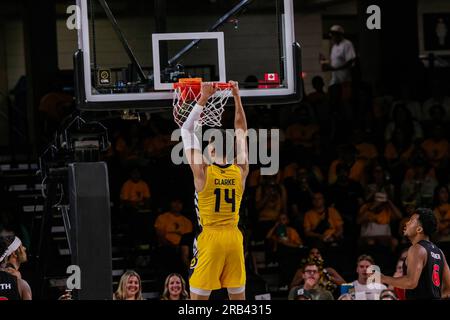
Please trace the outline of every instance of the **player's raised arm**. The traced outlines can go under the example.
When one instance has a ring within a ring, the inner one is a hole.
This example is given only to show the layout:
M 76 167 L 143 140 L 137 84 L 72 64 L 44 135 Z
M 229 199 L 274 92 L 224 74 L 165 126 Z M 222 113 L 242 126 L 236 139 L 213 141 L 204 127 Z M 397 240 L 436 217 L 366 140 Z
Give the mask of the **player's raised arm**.
M 243 180 L 244 182 L 249 170 L 248 156 L 247 135 L 247 123 L 245 113 L 243 108 L 241 99 L 239 91 L 238 83 L 234 81 L 230 81 L 232 88 L 232 93 L 234 98 L 235 106 L 235 118 L 234 123 L 236 138 L 236 157 L 237 165 L 241 168 L 243 176 Z
M 210 97 L 214 94 L 217 89 L 210 83 L 201 83 L 201 95 L 197 103 L 193 108 L 181 128 L 181 134 L 186 156 L 194 175 L 194 183 L 197 191 L 201 191 L 204 185 L 205 179 L 205 172 L 204 174 L 205 163 L 203 159 L 200 142 L 194 132 L 196 122 L 199 121 L 205 105 Z
M 402 289 L 414 289 L 417 287 L 419 280 L 421 274 L 427 258 L 427 253 L 425 249 L 421 246 L 418 243 L 409 248 L 407 259 L 407 274 L 404 276 L 396 278 L 381 275 L 381 282 Z

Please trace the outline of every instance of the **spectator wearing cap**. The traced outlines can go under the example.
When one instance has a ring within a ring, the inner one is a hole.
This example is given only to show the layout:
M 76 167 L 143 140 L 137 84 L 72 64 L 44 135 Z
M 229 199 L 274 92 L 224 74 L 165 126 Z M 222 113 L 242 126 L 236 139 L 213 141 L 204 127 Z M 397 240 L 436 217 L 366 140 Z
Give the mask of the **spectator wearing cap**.
M 294 300 L 296 296 L 302 295 L 306 292 L 312 296 L 312 300 L 334 300 L 332 293 L 327 290 L 323 289 L 320 285 L 320 276 L 319 267 L 313 262 L 309 262 L 305 264 L 303 274 L 304 284 L 301 286 L 297 286 L 292 288 L 289 293 L 288 300 Z M 303 291 L 299 291 L 299 289 L 303 289 Z
M 332 46 L 329 60 L 326 60 L 322 55 L 320 61 L 323 71 L 331 71 L 331 79 L 329 85 L 329 91 L 331 104 L 335 107 L 334 112 L 342 112 L 341 106 L 343 102 L 350 100 L 351 94 L 351 83 L 352 79 L 351 74 L 351 69 L 355 61 L 356 56 L 353 44 L 348 40 L 344 38 L 344 28 L 339 25 L 333 25 L 329 31 Z
M 357 280 L 353 281 L 353 285 L 355 293 L 355 300 L 379 300 L 381 292 L 387 288 L 386 286 L 380 283 L 372 283 L 368 284 L 368 279 L 370 275 L 369 268 L 374 265 L 374 261 L 372 257 L 368 255 L 360 255 L 357 260 L 357 266 L 356 271 L 358 275 Z

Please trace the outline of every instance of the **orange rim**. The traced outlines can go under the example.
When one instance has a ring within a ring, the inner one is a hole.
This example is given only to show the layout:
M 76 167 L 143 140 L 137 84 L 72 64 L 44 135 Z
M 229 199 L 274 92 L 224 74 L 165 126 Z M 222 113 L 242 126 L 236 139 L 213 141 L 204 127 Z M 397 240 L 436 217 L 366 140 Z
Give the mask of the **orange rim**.
M 202 78 L 181 78 L 180 77 L 179 82 L 173 84 L 173 88 L 176 89 L 180 88 L 180 89 L 192 87 L 190 88 L 198 88 L 200 87 L 202 82 Z M 214 86 L 220 89 L 226 89 L 231 88 L 231 84 L 222 82 L 213 82 Z

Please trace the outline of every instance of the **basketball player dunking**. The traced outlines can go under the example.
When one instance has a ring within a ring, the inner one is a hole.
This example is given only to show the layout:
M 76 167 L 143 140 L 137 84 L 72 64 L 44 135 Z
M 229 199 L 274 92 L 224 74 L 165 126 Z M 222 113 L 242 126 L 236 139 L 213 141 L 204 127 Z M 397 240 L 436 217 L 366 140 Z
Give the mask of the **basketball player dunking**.
M 219 142 L 217 138 L 209 142 L 208 151 L 213 163 L 209 166 L 203 158 L 200 143 L 194 132 L 195 122 L 199 120 L 204 106 L 216 90 L 211 83 L 202 83 L 200 98 L 181 128 L 184 147 L 186 155 L 193 173 L 196 193 L 195 204 L 200 228 L 200 232 L 194 242 L 194 256 L 191 262 L 189 282 L 192 300 L 208 300 L 212 290 L 227 288 L 230 300 L 244 300 L 246 275 L 244 261 L 243 236 L 238 227 L 240 205 L 248 172 L 248 156 L 246 136 L 247 132 L 247 123 L 240 97 L 238 83 L 230 81 L 235 104 L 235 129 L 237 162 L 227 163 L 227 152 L 225 147 L 225 131 L 217 129 L 215 133 L 223 139 Z
M 412 244 L 408 251 L 408 255 L 403 267 L 405 276 L 395 278 L 381 275 L 381 282 L 402 289 L 406 289 L 406 299 L 432 299 L 449 298 L 450 292 L 450 270 L 443 252 L 434 244 L 430 241 L 430 237 L 436 230 L 436 218 L 431 210 L 420 208 L 411 216 L 404 229 L 404 235 L 409 238 Z

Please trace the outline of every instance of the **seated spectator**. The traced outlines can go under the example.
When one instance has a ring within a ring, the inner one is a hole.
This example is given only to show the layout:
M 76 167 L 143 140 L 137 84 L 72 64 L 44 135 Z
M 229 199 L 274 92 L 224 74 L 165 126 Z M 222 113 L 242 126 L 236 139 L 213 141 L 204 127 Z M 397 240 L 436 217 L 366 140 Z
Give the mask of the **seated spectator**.
M 39 103 L 38 110 L 43 119 L 41 124 L 43 132 L 46 136 L 50 137 L 55 131 L 59 129 L 61 123 L 74 109 L 74 97 L 71 95 L 66 93 L 62 90 L 61 83 L 57 83 L 59 84 L 54 84 L 53 90 L 42 97 Z
M 320 105 L 321 105 L 328 102 L 328 97 L 324 89 L 325 84 L 322 77 L 320 76 L 314 76 L 312 79 L 312 86 L 314 89 L 314 91 L 307 95 L 307 99 L 310 104 L 314 107 L 319 104 Z
M 380 283 L 371 283 L 370 286 L 367 283 L 369 277 L 368 268 L 373 265 L 374 265 L 374 261 L 372 257 L 367 255 L 361 255 L 357 260 L 357 267 L 356 271 L 358 275 L 358 279 L 352 282 L 355 292 L 355 300 L 379 300 L 381 292 L 387 288 L 386 286 Z
M 398 244 L 398 240 L 392 236 L 391 227 L 390 225 L 392 221 L 401 219 L 402 217 L 401 213 L 395 205 L 387 197 L 386 193 L 376 193 L 370 201 L 361 207 L 358 217 L 358 222 L 361 226 L 360 245 L 364 246 L 383 245 L 391 247 L 394 251 Z
M 315 263 L 311 261 L 306 263 L 303 270 L 303 276 L 304 284 L 301 286 L 296 286 L 292 288 L 289 292 L 288 300 L 293 300 L 296 294 L 298 295 L 298 290 L 301 289 L 307 290 L 313 297 L 313 300 L 334 300 L 332 293 L 327 290 L 323 289 L 320 285 L 320 276 L 319 267 Z
M 315 192 L 313 196 L 313 208 L 305 214 L 304 223 L 304 228 L 305 236 L 310 244 L 320 246 L 333 244 L 334 245 L 338 243 L 342 239 L 343 231 L 343 221 L 341 216 L 335 208 L 326 206 L 324 196 L 322 192 Z
M 175 197 L 170 204 L 170 210 L 158 216 L 155 222 L 155 227 L 158 239 L 159 245 L 164 246 L 178 246 L 180 242 L 183 235 L 192 232 L 193 228 L 192 222 L 182 214 L 183 204 L 181 200 Z
M 358 182 L 363 185 L 365 184 L 365 177 L 364 172 L 366 164 L 366 161 L 361 159 L 357 159 L 357 149 L 352 145 L 345 145 L 338 147 L 338 159 L 334 160 L 330 165 L 328 181 L 330 185 L 336 182 L 337 178 L 337 174 L 336 169 L 338 164 L 343 164 L 347 166 L 350 171 L 349 178 L 354 181 Z
M 432 133 L 430 138 L 425 140 L 421 145 L 426 155 L 428 161 L 433 167 L 438 168 L 446 166 L 448 162 L 449 152 L 449 143 L 444 134 L 444 129 L 441 125 L 437 125 L 433 127 Z
M 302 261 L 302 265 L 297 270 L 291 282 L 290 287 L 300 286 L 303 282 L 303 273 L 304 266 L 308 262 L 313 262 L 319 267 L 320 275 L 320 285 L 331 292 L 333 292 L 337 287 L 346 282 L 343 278 L 335 269 L 331 267 L 327 267 L 318 248 L 314 247 L 310 249 L 308 257 Z
M 311 202 L 313 191 L 318 189 L 320 184 L 315 173 L 315 169 L 321 171 L 316 167 L 309 171 L 305 166 L 298 166 L 296 163 L 285 167 L 285 174 L 291 167 L 293 171 L 293 175 L 285 178 L 284 183 L 287 195 L 287 210 L 293 223 L 295 228 L 299 231 L 303 228 L 303 216 L 307 209 L 311 207 L 312 203 Z M 297 171 L 293 169 L 297 167 Z
M 193 231 L 193 226 L 191 221 L 182 214 L 183 204 L 180 199 L 174 198 L 170 204 L 170 210 L 162 214 L 157 217 L 154 225 L 157 237 L 158 245 L 155 251 L 155 255 L 157 258 L 160 275 L 172 272 L 183 273 L 185 268 L 179 252 L 180 250 L 180 243 L 183 235 Z
M 385 148 L 384 157 L 387 162 L 388 167 L 393 174 L 394 182 L 399 183 L 403 180 L 404 173 L 409 160 L 410 160 L 414 152 L 414 146 L 412 142 L 411 136 L 406 134 L 401 128 L 396 128 L 393 132 L 391 140 L 387 144 Z
M 440 185 L 435 188 L 433 199 L 433 207 L 437 222 L 437 235 L 436 242 L 450 242 L 450 209 L 449 194 L 449 190 L 447 185 Z
M 397 104 L 403 104 L 410 113 L 413 119 L 418 121 L 422 121 L 423 119 L 422 109 L 420 103 L 414 99 L 417 95 L 412 85 L 405 82 L 404 83 L 400 83 L 400 87 L 396 94 L 397 101 L 394 101 L 394 106 Z
M 350 172 L 347 166 L 342 163 L 336 166 L 337 179 L 335 183 L 329 187 L 329 191 L 328 192 L 331 204 L 341 215 L 345 226 L 344 235 L 344 239 L 350 243 L 354 243 L 358 235 L 356 233 L 356 218 L 360 207 L 364 202 L 364 191 L 360 183 L 350 179 L 349 175 Z
M 311 148 L 313 145 L 313 137 L 315 133 L 319 132 L 320 128 L 317 124 L 314 123 L 313 118 L 308 105 L 304 103 L 294 110 L 293 119 L 296 121 L 288 127 L 286 131 L 286 139 L 294 146 L 301 146 L 305 148 Z
M 422 127 L 423 125 L 424 132 L 432 132 L 434 128 L 434 127 L 439 126 L 446 128 L 447 121 L 445 120 L 447 119 L 446 112 L 442 106 L 438 104 L 437 105 L 433 105 L 429 110 L 428 120 L 422 122 Z
M 136 248 L 143 245 L 148 246 L 151 241 L 149 230 L 151 228 L 153 216 L 150 213 L 150 190 L 148 184 L 142 179 L 138 169 L 134 169 L 131 171 L 130 178 L 123 185 L 120 192 L 121 208 L 121 215 L 120 220 L 123 220 L 123 226 L 125 230 L 130 247 Z M 129 256 L 131 260 L 136 257 Z
M 167 276 L 165 281 L 163 293 L 160 300 L 189 300 L 189 295 L 186 289 L 186 283 L 182 276 L 176 273 L 172 273 Z
M 142 143 L 140 137 L 139 131 L 139 127 L 137 124 L 133 123 L 129 129 L 123 135 L 122 133 L 118 135 L 114 144 L 114 152 L 118 157 L 122 164 L 127 164 L 132 163 L 138 161 L 142 156 L 143 150 Z
M 20 238 L 13 236 L 4 236 L 0 238 L 0 282 L 5 285 L 0 286 L 0 297 L 3 297 L 7 300 L 32 300 L 32 294 L 31 289 L 27 281 L 23 280 L 19 269 L 22 263 L 26 262 L 27 260 L 26 248 L 22 244 Z
M 278 220 L 275 224 L 269 231 L 266 236 L 266 239 L 273 241 L 273 247 L 274 251 L 277 251 L 280 245 L 294 248 L 298 248 L 302 245 L 302 241 L 299 235 L 295 229 L 289 226 L 289 218 L 287 214 L 281 213 Z
M 269 231 L 266 236 L 266 239 L 270 241 L 272 245 L 272 249 L 279 263 L 280 269 L 280 283 L 281 287 L 287 286 L 295 271 L 299 261 L 296 261 L 300 255 L 300 249 L 302 242 L 299 235 L 295 229 L 289 226 L 289 220 L 288 215 L 281 213 L 277 222 Z
M 433 192 L 438 183 L 435 170 L 432 166 L 428 165 L 426 161 L 425 156 L 422 151 L 419 150 L 413 157 L 411 160 L 411 167 L 406 171 L 404 179 L 401 186 L 401 200 L 404 202 L 409 202 L 415 200 L 418 207 L 428 207 L 432 206 L 432 202 Z
M 398 261 L 397 260 L 396 270 L 393 276 L 395 278 L 401 277 L 404 276 L 404 265 L 406 258 L 407 257 L 400 257 Z M 389 289 L 393 291 L 398 298 L 398 300 L 406 300 L 405 289 L 396 288 L 391 286 L 389 286 Z
M 387 289 L 381 291 L 380 296 L 380 300 L 399 300 L 399 299 L 395 291 Z
M 324 90 L 324 82 L 322 76 L 314 76 L 312 79 L 312 85 L 315 91 L 310 93 L 306 98 L 306 99 L 311 106 L 313 111 L 321 130 L 325 136 L 329 136 L 332 134 L 331 129 L 332 129 L 331 124 L 329 98 L 328 94 Z
M 385 141 L 390 141 L 393 136 L 393 132 L 397 129 L 401 129 L 407 136 L 411 136 L 413 142 L 423 138 L 423 132 L 419 122 L 414 119 L 404 103 L 397 103 L 393 108 L 392 116 L 392 120 L 387 126 L 385 130 Z
M 366 160 L 370 160 L 374 159 L 379 156 L 378 155 L 378 151 L 374 144 L 373 144 L 368 141 L 367 140 L 366 135 L 363 130 L 359 129 L 354 129 L 352 139 L 352 143 L 357 150 L 358 156 L 356 156 L 360 159 Z
M 134 271 L 130 270 L 124 273 L 121 277 L 116 291 L 113 295 L 113 300 L 145 300 L 142 296 L 142 290 L 141 279 L 138 273 Z
M 424 120 L 429 120 L 431 116 L 431 109 L 436 105 L 440 105 L 444 109 L 446 117 L 446 121 L 450 121 L 450 97 L 446 95 L 446 92 L 442 83 L 439 82 L 432 85 L 432 95 L 429 99 L 424 102 L 423 106 L 423 110 Z
M 254 236 L 264 238 L 267 232 L 277 220 L 281 213 L 286 213 L 286 209 L 287 197 L 285 187 L 281 184 L 277 182 L 277 175 L 271 176 L 262 176 L 261 184 L 257 187 L 255 199 L 256 203 L 256 209 L 258 212 L 258 230 L 255 230 L 256 234 Z
M 367 185 L 365 189 L 365 199 L 367 200 L 372 198 L 376 193 L 381 192 L 386 194 L 389 199 L 395 199 L 394 190 L 394 186 L 391 182 L 390 173 L 385 170 L 382 165 L 376 163 L 369 168 L 370 172 Z
M 121 200 L 123 206 L 127 207 L 131 207 L 135 209 L 150 209 L 150 190 L 148 185 L 145 181 L 141 179 L 140 173 L 138 169 L 133 169 L 130 175 L 130 179 L 125 182 L 122 187 L 120 196 Z

